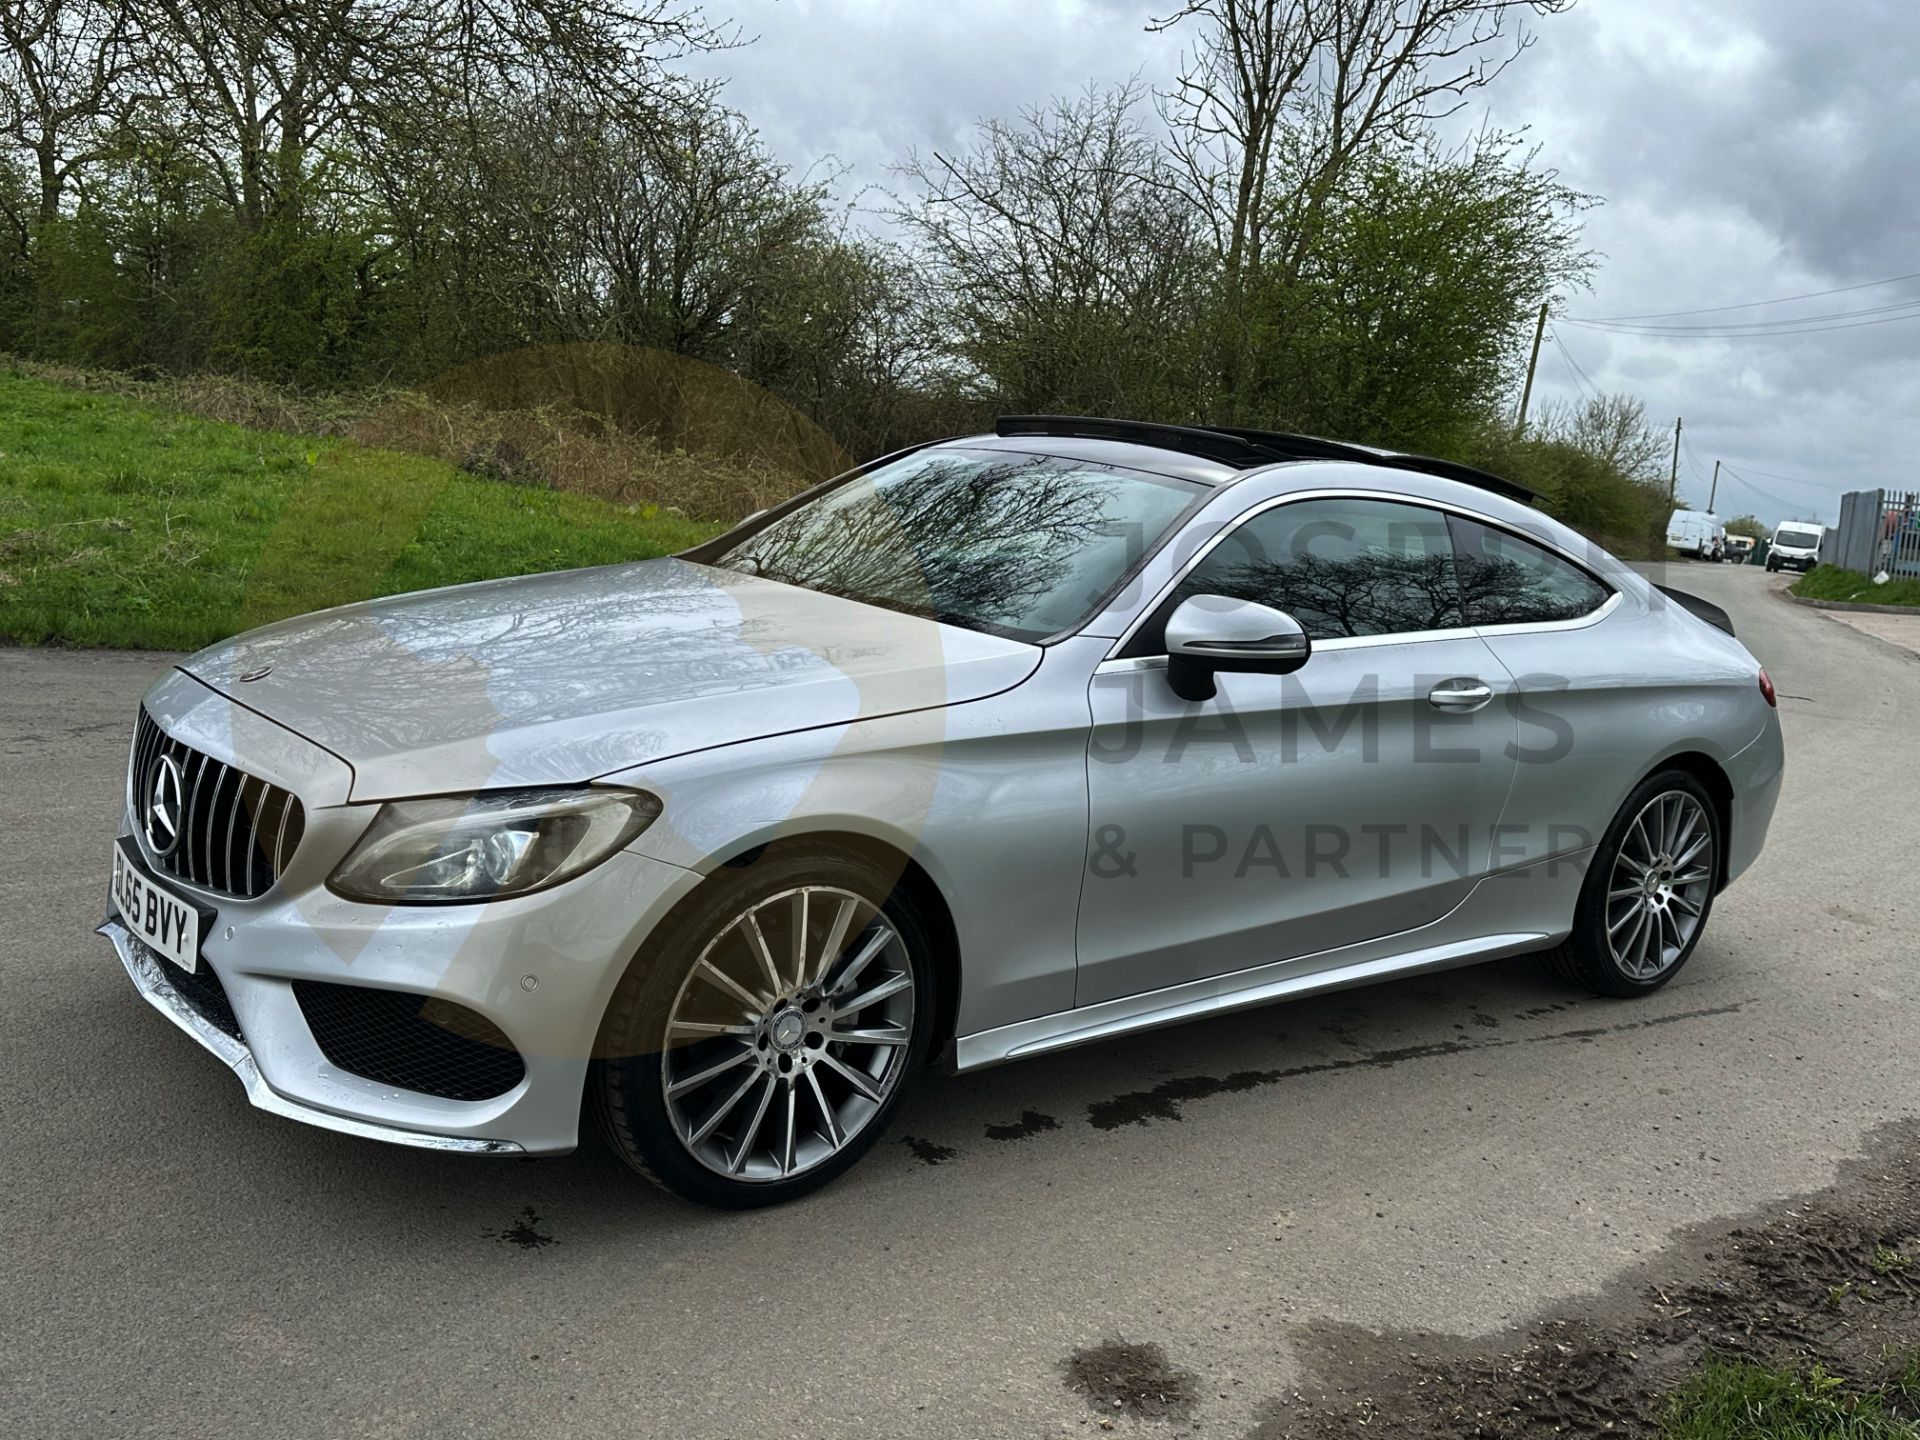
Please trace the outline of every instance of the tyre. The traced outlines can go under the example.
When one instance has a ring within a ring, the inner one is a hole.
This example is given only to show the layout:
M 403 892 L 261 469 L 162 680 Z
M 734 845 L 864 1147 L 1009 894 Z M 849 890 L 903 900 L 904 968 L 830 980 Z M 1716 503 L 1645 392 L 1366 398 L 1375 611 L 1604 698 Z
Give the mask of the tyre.
M 1705 929 L 1712 906 L 1723 839 L 1717 808 L 1702 784 L 1686 771 L 1661 770 L 1641 783 L 1628 798 L 1599 844 L 1584 880 L 1570 936 L 1548 956 L 1566 980 L 1604 995 L 1627 997 L 1648 994 L 1669 982 L 1690 957 Z
M 611 1001 L 590 1085 L 608 1140 L 631 1167 L 689 1200 L 740 1210 L 778 1203 L 815 1191 L 846 1171 L 877 1141 L 926 1057 L 934 1021 L 935 993 L 927 925 L 893 876 L 868 859 L 820 847 L 796 846 L 768 852 L 744 869 L 723 868 L 645 943 Z

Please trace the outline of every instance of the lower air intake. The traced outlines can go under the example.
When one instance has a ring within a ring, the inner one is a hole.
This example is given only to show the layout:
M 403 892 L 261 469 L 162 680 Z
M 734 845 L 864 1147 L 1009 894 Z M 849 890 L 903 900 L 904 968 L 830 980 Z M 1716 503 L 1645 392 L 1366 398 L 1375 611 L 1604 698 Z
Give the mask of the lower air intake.
M 339 1069 L 376 1082 L 440 1098 L 469 1101 L 490 1099 L 510 1091 L 525 1077 L 525 1063 L 500 1028 L 476 1012 L 441 998 L 414 993 L 312 981 L 293 981 L 292 988 L 313 1035 L 327 1059 Z

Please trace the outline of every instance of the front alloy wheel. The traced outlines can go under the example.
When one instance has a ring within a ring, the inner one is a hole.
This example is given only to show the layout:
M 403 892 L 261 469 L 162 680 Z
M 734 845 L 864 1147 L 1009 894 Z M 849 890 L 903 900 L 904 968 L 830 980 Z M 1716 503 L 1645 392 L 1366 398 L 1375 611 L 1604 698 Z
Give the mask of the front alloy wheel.
M 720 872 L 651 938 L 610 1005 L 597 1069 L 599 1109 L 615 1149 L 637 1169 L 686 1197 L 728 1209 L 777 1203 L 819 1188 L 849 1167 L 875 1142 L 927 1051 L 934 1001 L 927 935 L 915 907 L 890 876 L 862 857 L 799 848 Z
M 862 1134 L 900 1082 L 917 1007 L 914 978 L 901 936 L 872 903 L 848 890 L 826 886 L 803 886 L 767 897 L 744 910 L 714 938 L 681 985 L 668 1021 L 660 1077 L 676 1139 L 694 1159 L 718 1176 L 746 1183 L 790 1179 L 825 1164 Z

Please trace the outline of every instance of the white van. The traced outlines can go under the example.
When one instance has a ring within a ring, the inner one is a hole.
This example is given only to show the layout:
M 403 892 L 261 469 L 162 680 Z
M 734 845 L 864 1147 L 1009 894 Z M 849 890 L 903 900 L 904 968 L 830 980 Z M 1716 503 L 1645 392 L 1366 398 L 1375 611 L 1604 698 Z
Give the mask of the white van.
M 1773 535 L 1766 562 L 1766 569 L 1770 572 L 1782 569 L 1809 570 L 1819 562 L 1819 552 L 1824 539 L 1825 527 L 1811 522 L 1790 521 L 1779 525 Z
M 1718 563 L 1726 554 L 1726 536 L 1723 523 L 1711 512 L 1694 511 L 1682 508 L 1674 511 L 1668 525 L 1666 537 L 1667 545 L 1685 555 Z

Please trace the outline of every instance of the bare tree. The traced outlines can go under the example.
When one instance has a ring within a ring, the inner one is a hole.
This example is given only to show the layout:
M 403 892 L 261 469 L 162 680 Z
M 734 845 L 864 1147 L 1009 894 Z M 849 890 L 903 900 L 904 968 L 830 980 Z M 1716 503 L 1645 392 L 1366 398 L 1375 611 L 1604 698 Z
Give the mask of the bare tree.
M 37 220 L 47 222 L 59 217 L 66 191 L 80 169 L 99 156 L 119 80 L 131 63 L 123 9 L 97 0 L 0 0 L 0 134 L 30 157 L 37 181 Z
M 1182 26 L 1199 31 L 1181 76 L 1161 101 L 1188 188 L 1208 220 L 1231 282 L 1266 259 L 1268 234 L 1282 224 L 1292 237 L 1290 260 L 1305 245 L 1316 212 L 1357 157 L 1376 144 L 1414 139 L 1492 82 L 1531 42 L 1523 16 L 1564 10 L 1573 0 L 1187 0 L 1148 28 L 1161 32 Z
M 1087 408 L 1155 409 L 1155 382 L 1183 369 L 1180 337 L 1190 334 L 1209 262 L 1163 148 L 1137 123 L 1138 88 L 1128 85 L 1025 112 L 1020 123 L 983 122 L 976 145 L 964 153 L 913 157 L 900 170 L 919 192 L 895 217 L 914 235 L 963 355 L 989 387 L 1008 400 Z
M 677 0 L 120 0 L 135 25 L 148 117 L 184 136 L 221 180 L 229 204 L 249 229 L 300 195 L 314 158 L 351 134 L 362 153 L 412 133 L 421 115 L 471 136 L 498 125 L 504 105 L 538 96 L 564 105 L 636 118 L 661 95 L 682 88 L 665 67 L 676 58 L 734 43 L 733 34 Z
M 1669 437 L 1655 432 L 1647 419 L 1643 401 L 1627 393 L 1594 395 L 1578 405 L 1550 405 L 1543 418 L 1542 432 L 1551 439 L 1561 441 L 1604 462 L 1613 472 L 1628 478 L 1658 477 Z

